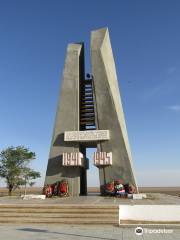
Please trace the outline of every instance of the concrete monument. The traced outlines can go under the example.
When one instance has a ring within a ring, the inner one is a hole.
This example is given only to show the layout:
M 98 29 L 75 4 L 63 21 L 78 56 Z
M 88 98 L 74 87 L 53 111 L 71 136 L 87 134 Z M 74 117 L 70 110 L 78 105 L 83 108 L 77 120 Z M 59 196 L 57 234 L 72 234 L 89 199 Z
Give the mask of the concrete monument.
M 113 55 L 110 42 L 109 33 L 107 28 L 92 31 L 91 36 L 91 58 L 92 74 L 88 74 L 85 79 L 84 60 L 84 47 L 83 43 L 73 44 L 68 44 L 61 86 L 60 98 L 59 98 L 51 146 L 46 175 L 45 184 L 52 184 L 63 179 L 67 180 L 69 184 L 69 191 L 72 196 L 87 195 L 87 179 L 86 175 L 88 167 L 88 160 L 86 156 L 86 147 L 97 147 L 97 152 L 94 153 L 94 163 L 99 169 L 101 192 L 105 184 L 113 179 L 122 179 L 124 183 L 128 183 L 133 184 L 137 189 L 137 186 L 133 171 L 131 154 L 126 127 L 121 100 Z

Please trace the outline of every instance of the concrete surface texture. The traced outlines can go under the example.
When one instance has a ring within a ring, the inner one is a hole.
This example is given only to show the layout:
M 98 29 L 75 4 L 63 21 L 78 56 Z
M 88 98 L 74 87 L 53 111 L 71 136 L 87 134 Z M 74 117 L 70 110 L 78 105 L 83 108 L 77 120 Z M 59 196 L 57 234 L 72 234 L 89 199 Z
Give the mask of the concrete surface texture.
M 37 226 L 31 225 L 6 225 L 0 225 L 0 239 L 12 240 L 16 239 L 21 240 L 44 240 L 48 239 L 69 240 L 87 240 L 91 239 L 98 240 L 155 240 L 160 240 L 164 239 L 169 240 L 180 240 L 180 228 L 175 226 L 157 226 L 159 225 L 154 226 L 148 225 L 150 226 L 142 226 L 143 230 L 143 235 L 135 235 L 135 229 L 138 225 L 132 226 L 117 227 L 109 226 L 88 226 L 80 225 L 82 226 L 72 225 L 35 225 Z
M 105 168 L 100 168 L 100 183 L 103 187 L 104 184 L 112 179 L 122 179 L 126 183 L 132 184 L 137 187 L 137 186 L 133 171 L 132 160 L 124 116 L 118 83 L 115 66 L 108 30 L 107 28 L 102 28 L 91 33 L 91 57 L 92 73 L 94 81 L 97 121 L 97 129 L 106 129 L 110 130 L 110 141 L 105 141 L 98 144 L 98 150 L 102 152 L 112 152 L 113 160 L 113 165 Z
M 81 225 L 79 224 L 88 225 L 106 225 L 117 226 L 120 219 L 120 224 L 135 223 L 133 224 L 156 223 L 161 224 L 165 222 L 172 225 L 180 223 L 178 214 L 180 203 L 180 197 L 172 196 L 152 194 L 148 196 L 148 199 L 137 200 L 95 196 L 86 196 L 63 198 L 55 198 L 43 200 L 35 199 L 37 200 L 23 200 L 17 197 L 0 197 L 0 225 L 5 223 L 24 224 L 65 224 L 69 225 L 72 224 Z M 129 216 L 129 211 L 123 211 L 127 208 L 131 207 L 142 208 L 138 220 L 134 219 L 132 213 Z M 172 208 L 178 210 L 173 213 L 169 212 L 171 219 L 162 217 L 161 210 L 164 216 L 164 210 L 167 214 Z M 150 219 L 144 218 L 143 212 L 144 213 L 148 214 L 149 208 L 152 208 L 152 215 Z
M 80 206 L 85 205 L 90 206 L 103 206 L 101 205 L 110 206 L 119 206 L 119 204 L 136 205 L 134 204 L 141 205 L 145 205 L 143 204 L 151 205 L 155 204 L 165 205 L 169 204 L 176 205 L 180 205 L 180 197 L 176 196 L 172 196 L 164 194 L 154 193 L 151 193 L 147 194 L 147 199 L 137 200 L 123 198 L 105 197 L 96 195 L 84 196 L 70 197 L 66 198 L 66 197 L 62 198 L 56 197 L 58 198 L 51 198 L 43 200 L 36 199 L 27 200 L 23 200 L 19 197 L 13 196 L 15 197 L 0 197 L 0 205 L 13 204 L 21 205 L 25 204 L 29 204 L 52 205 L 73 205 Z
M 48 163 L 46 175 L 45 184 L 52 184 L 65 178 L 67 179 L 69 183 L 70 191 L 71 195 L 79 195 L 80 191 L 80 167 L 62 167 L 62 152 L 79 152 L 79 144 L 75 143 L 71 144 L 64 141 L 64 131 L 79 131 L 79 83 L 81 62 L 83 57 L 83 48 L 82 44 L 69 44 L 67 49 L 67 53 L 65 63 L 63 74 L 60 96 L 58 101 L 58 105 L 55 122 L 53 135 L 51 145 Z

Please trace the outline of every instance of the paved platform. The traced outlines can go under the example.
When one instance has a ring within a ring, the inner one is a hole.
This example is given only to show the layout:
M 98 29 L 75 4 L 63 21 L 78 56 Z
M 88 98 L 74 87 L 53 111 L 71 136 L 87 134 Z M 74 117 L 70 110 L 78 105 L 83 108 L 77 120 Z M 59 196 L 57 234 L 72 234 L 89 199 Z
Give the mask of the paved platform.
M 55 225 L 53 224 L 81 225 L 79 224 L 88 225 L 109 225 L 113 226 L 118 225 L 120 218 L 120 224 L 128 223 L 158 223 L 158 224 L 166 222 L 173 224 L 180 224 L 178 214 L 180 206 L 180 197 L 163 194 L 154 193 L 152 194 L 147 194 L 147 199 L 137 200 L 123 198 L 109 197 L 105 197 L 96 195 L 76 197 L 61 198 L 60 197 L 42 200 L 37 199 L 23 200 L 19 197 L 0 197 L 0 223 L 3 224 L 7 223 L 22 224 L 48 224 Z M 162 218 L 161 208 L 167 212 L 170 211 L 169 218 L 165 213 Z M 147 219 L 148 212 L 151 207 L 153 216 Z M 133 208 L 133 211 L 123 210 L 126 208 Z M 134 210 L 141 207 L 140 213 Z M 121 215 L 119 215 L 119 204 L 120 206 L 120 211 Z M 173 212 L 169 209 L 173 208 Z
M 159 226 L 142 226 L 144 232 L 143 235 L 139 236 L 135 234 L 135 228 L 138 226 L 132 226 L 117 227 L 111 226 L 86 226 L 64 225 L 48 225 L 50 226 L 42 225 L 35 226 L 33 225 L 13 225 L 7 224 L 9 225 L 0 225 L 0 239 L 13 240 L 17 239 L 20 240 L 47 240 L 51 239 L 56 240 L 88 240 L 92 239 L 97 240 L 163 240 L 161 239 L 168 240 L 180 240 L 180 227 L 172 226 L 167 227 Z M 160 231 L 164 231 L 164 233 L 157 233 Z
M 147 195 L 147 199 L 137 200 L 130 199 L 124 198 L 110 197 L 106 197 L 95 194 L 93 196 L 93 194 L 86 196 L 74 197 L 58 198 L 60 197 L 51 198 L 43 200 L 35 199 L 27 200 L 23 200 L 19 197 L 18 196 L 12 197 L 0 197 L 0 204 L 21 204 L 19 205 L 26 204 L 43 204 L 52 205 L 50 204 L 57 205 L 61 204 L 64 205 L 68 204 L 71 205 L 105 205 L 109 206 L 110 205 L 116 205 L 116 206 L 124 204 L 130 205 L 139 204 L 145 205 L 145 204 L 149 205 L 153 204 L 156 205 L 161 204 L 159 205 L 176 204 L 180 205 L 180 197 L 159 193 L 150 193 L 148 194 Z

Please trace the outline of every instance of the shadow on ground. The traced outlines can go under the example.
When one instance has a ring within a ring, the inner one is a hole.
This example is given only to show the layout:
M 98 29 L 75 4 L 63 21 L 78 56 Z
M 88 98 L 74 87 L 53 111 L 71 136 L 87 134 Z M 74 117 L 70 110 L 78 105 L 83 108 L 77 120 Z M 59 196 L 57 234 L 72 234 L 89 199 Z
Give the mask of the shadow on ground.
M 30 228 L 20 228 L 22 229 L 18 229 L 16 230 L 30 232 L 41 233 L 56 234 L 67 236 L 73 236 L 87 238 L 97 239 L 108 240 L 116 240 L 118 239 L 110 238 L 106 238 L 102 237 L 94 236 L 79 234 L 70 233 L 62 232 L 55 232 L 42 229 Z

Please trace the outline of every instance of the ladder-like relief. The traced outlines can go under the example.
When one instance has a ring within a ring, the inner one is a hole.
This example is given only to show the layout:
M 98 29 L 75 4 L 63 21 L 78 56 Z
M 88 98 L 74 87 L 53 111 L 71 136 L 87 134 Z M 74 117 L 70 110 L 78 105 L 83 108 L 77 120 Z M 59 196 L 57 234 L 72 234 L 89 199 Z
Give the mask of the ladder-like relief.
M 83 130 L 91 130 L 96 129 L 95 118 L 94 102 L 93 95 L 93 78 L 88 75 L 89 78 L 84 80 L 81 84 L 80 93 L 80 129 Z

